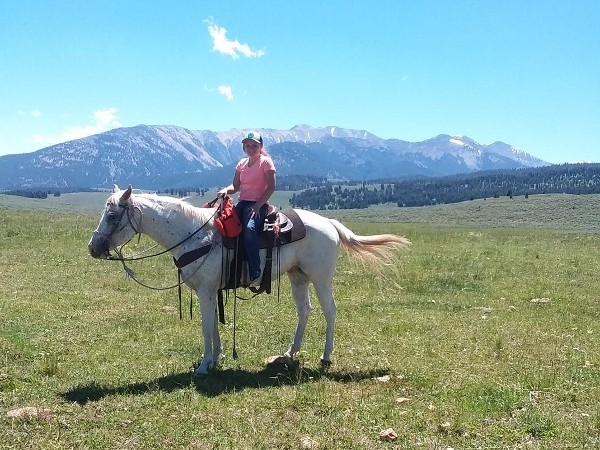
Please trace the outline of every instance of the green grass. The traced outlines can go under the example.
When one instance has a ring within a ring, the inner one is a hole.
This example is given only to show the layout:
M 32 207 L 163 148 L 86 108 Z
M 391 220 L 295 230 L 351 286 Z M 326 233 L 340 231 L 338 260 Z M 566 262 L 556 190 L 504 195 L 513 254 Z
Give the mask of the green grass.
M 85 247 L 107 195 L 92 198 L 63 196 L 50 202 L 25 200 L 8 205 L 6 196 L 0 196 L 0 432 L 3 448 L 169 448 L 230 449 L 311 448 L 328 449 L 407 449 L 480 448 L 589 449 L 600 447 L 600 331 L 598 291 L 600 240 L 594 222 L 598 196 L 548 196 L 483 200 L 439 207 L 326 212 L 363 234 L 390 232 L 408 236 L 414 242 L 409 252 L 397 256 L 397 274 L 390 270 L 386 280 L 376 279 L 364 268 L 351 264 L 342 252 L 335 282 L 338 316 L 333 367 L 326 373 L 319 370 L 318 359 L 324 342 L 324 321 L 315 300 L 298 370 L 266 369 L 264 359 L 286 349 L 295 327 L 295 312 L 287 281 L 282 281 L 280 298 L 265 295 L 238 303 L 237 342 L 239 360 L 232 360 L 232 300 L 226 307 L 227 325 L 220 326 L 226 354 L 220 369 L 196 383 L 189 376 L 202 351 L 198 312 L 191 321 L 187 312 L 189 292 L 184 291 L 184 320 L 179 320 L 176 291 L 153 292 L 125 279 L 118 263 L 92 260 Z M 132 265 L 142 280 L 164 286 L 177 280 L 172 261 L 167 257 Z M 52 418 L 7 418 L 6 412 L 27 406 L 50 409 Z M 381 442 L 379 432 L 391 426 L 399 436 L 395 442 Z

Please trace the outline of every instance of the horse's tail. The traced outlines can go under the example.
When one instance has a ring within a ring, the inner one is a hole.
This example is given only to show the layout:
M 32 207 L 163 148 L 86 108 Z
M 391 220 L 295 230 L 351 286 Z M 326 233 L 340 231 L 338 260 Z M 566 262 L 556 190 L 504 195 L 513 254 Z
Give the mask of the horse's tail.
M 329 219 L 332 224 L 336 229 L 340 237 L 341 242 L 347 253 L 351 256 L 356 258 L 370 267 L 376 269 L 381 269 L 384 265 L 392 264 L 394 250 L 407 248 L 411 244 L 409 240 L 403 237 L 391 234 L 384 234 L 365 236 L 357 235 L 338 221 L 333 219 Z

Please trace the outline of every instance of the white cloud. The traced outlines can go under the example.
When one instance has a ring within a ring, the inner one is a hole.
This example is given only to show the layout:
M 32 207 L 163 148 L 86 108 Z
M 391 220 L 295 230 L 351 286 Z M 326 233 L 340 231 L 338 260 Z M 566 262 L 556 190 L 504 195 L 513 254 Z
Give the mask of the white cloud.
M 52 136 L 32 135 L 32 141 L 37 144 L 52 145 L 97 134 L 121 126 L 121 124 L 117 116 L 117 109 L 113 107 L 98 110 L 93 113 L 93 123 L 89 125 L 72 127 L 67 129 L 57 136 Z
M 226 97 L 228 101 L 234 100 L 233 99 L 233 94 L 232 89 L 230 86 L 224 85 L 222 85 L 218 87 L 218 92 Z
M 264 50 L 254 50 L 247 44 L 241 43 L 237 40 L 229 40 L 226 36 L 227 30 L 224 28 L 212 23 L 212 20 L 205 20 L 208 24 L 208 31 L 213 42 L 213 50 L 230 56 L 234 59 L 238 59 L 241 55 L 248 58 L 257 57 L 261 57 L 265 54 Z
M 27 111 L 18 111 L 18 114 L 21 116 L 31 117 L 34 118 L 38 118 L 42 116 L 42 112 L 38 109 L 33 109 L 35 110 Z
M 121 126 L 121 125 L 117 117 L 117 109 L 113 107 L 108 108 L 94 112 L 94 117 L 96 126 L 103 129 L 103 131 L 107 129 Z

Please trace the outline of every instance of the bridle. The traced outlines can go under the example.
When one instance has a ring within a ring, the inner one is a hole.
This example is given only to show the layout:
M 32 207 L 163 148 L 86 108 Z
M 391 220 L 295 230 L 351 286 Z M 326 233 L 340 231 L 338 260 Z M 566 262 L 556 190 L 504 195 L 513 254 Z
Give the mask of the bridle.
M 96 228 L 93 233 L 98 235 L 105 240 L 108 246 L 113 235 L 122 230 L 129 225 L 136 234 L 140 234 L 141 222 L 143 214 L 140 208 L 134 205 L 135 210 L 139 211 L 140 215 L 140 219 L 137 228 L 133 223 L 130 211 L 130 206 L 132 206 L 132 202 L 128 200 L 125 204 L 119 202 L 117 206 L 121 209 L 116 219 L 112 219 L 113 213 L 108 213 L 109 218 L 113 223 L 109 232 L 105 233 L 100 231 Z M 126 212 L 127 214 L 127 222 L 122 226 L 120 225 Z M 108 258 L 106 259 L 115 259 L 110 254 L 108 250 L 106 250 Z

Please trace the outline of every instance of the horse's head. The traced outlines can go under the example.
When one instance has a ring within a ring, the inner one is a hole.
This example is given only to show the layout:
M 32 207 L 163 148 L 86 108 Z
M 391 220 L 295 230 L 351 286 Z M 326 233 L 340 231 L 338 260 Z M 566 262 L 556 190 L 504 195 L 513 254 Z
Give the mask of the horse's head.
M 138 233 L 139 221 L 137 225 L 134 217 L 136 209 L 131 198 L 132 190 L 131 184 L 126 191 L 120 191 L 118 187 L 114 185 L 112 194 L 107 201 L 106 206 L 99 223 L 88 244 L 88 249 L 91 256 L 95 258 L 105 259 L 110 256 L 110 251 L 128 241 Z

